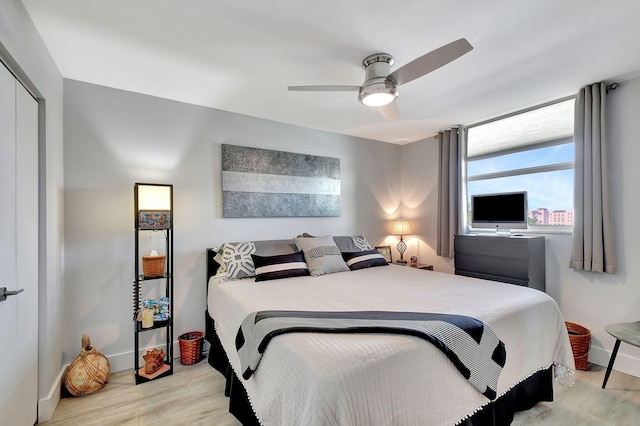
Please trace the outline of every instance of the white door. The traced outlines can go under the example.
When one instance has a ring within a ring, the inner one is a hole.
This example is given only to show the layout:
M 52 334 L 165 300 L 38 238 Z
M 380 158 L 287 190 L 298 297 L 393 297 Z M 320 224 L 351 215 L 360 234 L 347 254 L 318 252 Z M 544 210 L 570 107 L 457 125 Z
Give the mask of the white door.
M 24 290 L 16 295 L 8 296 L 5 301 L 0 301 L 0 425 L 33 425 L 37 420 L 38 338 L 38 106 L 35 100 L 0 62 L 0 287 L 5 287 L 9 291 Z

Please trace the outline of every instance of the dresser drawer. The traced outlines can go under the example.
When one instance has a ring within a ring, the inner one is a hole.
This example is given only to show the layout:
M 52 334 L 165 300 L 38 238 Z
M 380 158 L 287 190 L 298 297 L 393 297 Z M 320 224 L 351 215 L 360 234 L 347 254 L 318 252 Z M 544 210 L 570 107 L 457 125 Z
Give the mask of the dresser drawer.
M 528 242 L 526 239 L 514 239 L 506 237 L 471 236 L 463 238 L 456 237 L 454 243 L 455 253 L 460 253 L 481 254 L 487 256 L 493 256 L 501 258 L 509 258 L 526 260 L 528 257 L 528 252 L 527 248 Z
M 505 237 L 481 235 L 456 235 L 454 240 L 455 258 L 455 274 L 526 286 L 545 292 L 545 244 L 543 236 L 519 236 Z
M 515 279 L 527 281 L 529 273 L 529 263 L 525 260 L 510 259 L 479 255 L 469 255 L 456 253 L 455 258 L 455 265 L 456 271 L 472 271 L 477 273 L 498 276 L 511 277 Z

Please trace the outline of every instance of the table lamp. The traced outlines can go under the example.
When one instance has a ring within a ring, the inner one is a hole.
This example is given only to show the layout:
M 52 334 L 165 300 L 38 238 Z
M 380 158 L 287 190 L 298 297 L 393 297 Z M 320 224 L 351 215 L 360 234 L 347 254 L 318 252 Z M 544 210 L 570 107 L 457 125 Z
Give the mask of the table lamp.
M 406 244 L 403 240 L 403 236 L 411 233 L 409 222 L 410 221 L 401 219 L 402 220 L 396 220 L 393 225 L 392 234 L 400 236 L 400 240 L 396 247 L 400 255 L 400 257 L 397 263 L 407 264 L 407 261 L 403 259 L 403 255 L 407 248 Z

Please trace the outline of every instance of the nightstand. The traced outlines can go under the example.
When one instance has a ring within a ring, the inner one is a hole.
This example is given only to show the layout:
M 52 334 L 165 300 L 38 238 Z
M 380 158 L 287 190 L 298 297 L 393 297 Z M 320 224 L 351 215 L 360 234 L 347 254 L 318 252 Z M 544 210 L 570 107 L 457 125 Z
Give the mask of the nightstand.
M 427 270 L 433 271 L 433 265 L 431 264 L 424 264 L 418 263 L 416 267 L 415 266 L 416 269 Z M 394 262 L 390 264 L 399 266 L 403 266 L 410 267 L 408 263 L 406 264 L 402 264 Z
M 433 271 L 433 265 L 431 264 L 422 264 L 418 263 L 416 267 L 417 269 L 428 270 Z

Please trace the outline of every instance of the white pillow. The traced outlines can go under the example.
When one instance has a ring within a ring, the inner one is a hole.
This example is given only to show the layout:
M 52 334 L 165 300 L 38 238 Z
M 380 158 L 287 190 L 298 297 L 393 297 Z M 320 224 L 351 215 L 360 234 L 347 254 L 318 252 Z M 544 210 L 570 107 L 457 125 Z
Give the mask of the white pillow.
M 315 276 L 338 272 L 348 271 L 350 270 L 346 263 L 342 257 L 340 250 L 331 235 L 316 237 L 298 237 L 294 238 L 297 248 L 303 252 L 305 260 L 309 269 L 310 275 Z

